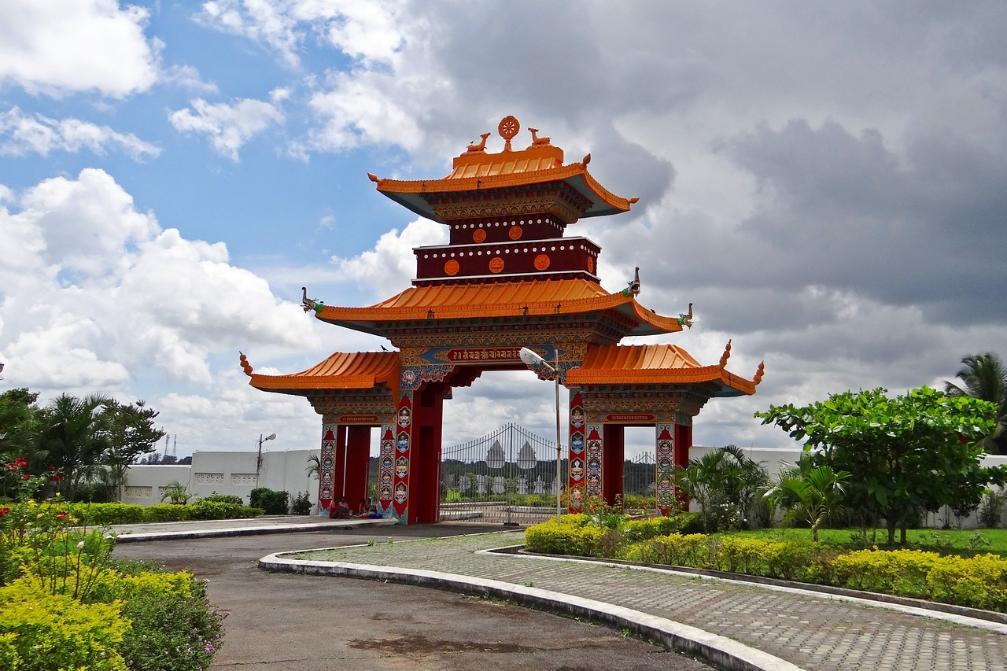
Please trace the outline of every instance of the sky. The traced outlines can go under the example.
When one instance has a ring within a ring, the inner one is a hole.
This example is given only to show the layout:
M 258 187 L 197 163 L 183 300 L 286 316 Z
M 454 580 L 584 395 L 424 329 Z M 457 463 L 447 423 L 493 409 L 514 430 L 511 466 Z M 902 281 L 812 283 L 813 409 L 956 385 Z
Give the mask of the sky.
M 694 422 L 695 444 L 787 447 L 786 434 L 751 417 L 773 403 L 808 403 L 842 390 L 884 386 L 894 392 L 951 378 L 966 354 L 991 351 L 1007 356 L 1007 118 L 1007 4 L 993 2 L 589 2 L 369 2 L 309 0 L 118 3 L 113 0 L 7 0 L 0 4 L 0 360 L 6 364 L 0 389 L 27 385 L 47 399 L 61 393 L 105 393 L 123 400 L 145 399 L 185 455 L 194 450 L 253 449 L 261 432 L 278 434 L 270 450 L 317 447 L 321 421 L 304 399 L 250 390 L 236 358 L 244 350 L 258 373 L 300 371 L 335 351 L 375 350 L 388 341 L 323 324 L 300 311 L 300 286 L 330 305 L 369 305 L 407 288 L 416 268 L 411 247 L 446 241 L 446 227 L 417 217 L 378 194 L 365 174 L 414 179 L 445 176 L 452 157 L 509 113 L 551 137 L 573 161 L 590 151 L 592 173 L 614 193 L 641 198 L 630 214 L 579 221 L 574 228 L 603 246 L 598 268 L 606 289 L 619 290 L 640 265 L 643 304 L 671 316 L 695 303 L 697 324 L 687 332 L 645 340 L 677 343 L 712 364 L 732 338 L 730 369 L 749 378 L 764 359 L 766 375 L 754 397 L 712 400 Z M 445 404 L 445 444 L 471 439 L 512 420 L 548 437 L 552 430 L 551 388 L 528 373 L 487 374 Z M 630 433 L 631 452 L 648 447 L 646 432 Z

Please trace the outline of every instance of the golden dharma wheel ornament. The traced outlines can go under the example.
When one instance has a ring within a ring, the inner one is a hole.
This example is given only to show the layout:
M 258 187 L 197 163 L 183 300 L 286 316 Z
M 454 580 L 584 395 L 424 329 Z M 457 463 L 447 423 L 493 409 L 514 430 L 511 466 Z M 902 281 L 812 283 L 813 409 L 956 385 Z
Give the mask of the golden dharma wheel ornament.
M 501 120 L 498 126 L 498 131 L 500 135 L 505 141 L 504 151 L 511 151 L 511 140 L 516 137 L 520 130 L 520 124 L 516 117 L 509 115 Z

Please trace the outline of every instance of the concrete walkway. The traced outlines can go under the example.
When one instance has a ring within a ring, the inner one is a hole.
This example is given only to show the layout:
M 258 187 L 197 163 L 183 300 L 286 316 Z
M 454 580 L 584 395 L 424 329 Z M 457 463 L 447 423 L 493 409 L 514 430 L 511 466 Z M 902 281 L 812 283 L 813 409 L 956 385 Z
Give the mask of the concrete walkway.
M 119 543 L 161 540 L 184 540 L 188 539 L 303 532 L 386 526 L 394 525 L 395 521 L 391 519 L 348 519 L 338 520 L 315 516 L 271 516 L 257 518 L 239 519 L 129 524 L 112 526 L 111 530 L 116 534 Z
M 486 549 L 522 543 L 523 532 L 502 533 L 379 544 L 369 547 L 341 548 L 285 557 L 438 571 L 540 588 L 572 596 L 596 600 L 647 613 L 723 635 L 809 670 L 869 669 L 873 671 L 896 670 L 1007 671 L 1007 636 L 1001 633 L 865 604 L 833 600 L 808 594 L 768 589 L 763 587 L 580 562 L 566 562 L 543 558 L 480 554 Z

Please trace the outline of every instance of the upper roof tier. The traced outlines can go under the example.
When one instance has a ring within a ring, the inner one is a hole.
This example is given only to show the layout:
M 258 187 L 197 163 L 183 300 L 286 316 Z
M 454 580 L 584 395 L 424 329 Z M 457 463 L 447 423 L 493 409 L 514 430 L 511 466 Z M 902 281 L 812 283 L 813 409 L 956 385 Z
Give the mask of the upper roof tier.
M 669 317 L 660 315 L 640 305 L 631 291 L 608 293 L 596 282 L 583 279 L 562 279 L 558 280 L 532 280 L 477 284 L 432 285 L 412 287 L 384 301 L 369 307 L 338 307 L 323 305 L 305 297 L 305 308 L 314 310 L 319 320 L 370 333 L 382 334 L 381 324 L 435 319 L 439 321 L 464 319 L 509 318 L 612 312 L 620 316 L 627 326 L 625 335 L 652 335 L 681 331 L 689 322 L 687 316 Z
M 452 173 L 442 179 L 406 180 L 382 179 L 368 173 L 381 193 L 420 215 L 442 223 L 485 217 L 552 213 L 568 224 L 582 217 L 609 215 L 628 211 L 638 199 L 620 197 L 610 192 L 591 176 L 587 169 L 591 156 L 587 154 L 580 162 L 563 165 L 563 149 L 553 145 L 549 137 L 538 137 L 536 129 L 531 129 L 532 143 L 523 150 L 512 150 L 511 142 L 521 128 L 518 120 L 510 115 L 502 120 L 497 129 L 506 142 L 502 152 L 486 153 L 487 132 L 481 135 L 482 141 L 468 146 L 465 152 L 453 159 Z M 535 197 L 529 201 L 529 188 L 533 188 Z

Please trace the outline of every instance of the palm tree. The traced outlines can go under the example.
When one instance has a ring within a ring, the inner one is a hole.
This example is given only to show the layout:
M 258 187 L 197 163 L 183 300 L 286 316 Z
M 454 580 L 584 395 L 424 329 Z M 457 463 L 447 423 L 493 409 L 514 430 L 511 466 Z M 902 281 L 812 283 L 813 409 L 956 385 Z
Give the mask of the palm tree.
M 313 476 L 317 479 L 320 477 L 320 455 L 310 455 L 307 460 L 307 466 L 305 470 L 309 478 Z
M 187 491 L 186 486 L 177 481 L 175 481 L 163 487 L 162 490 L 161 501 L 169 500 L 171 504 L 180 505 L 186 504 L 191 496 Z
M 714 507 L 721 503 L 734 507 L 745 516 L 749 515 L 758 490 L 766 484 L 768 479 L 763 468 L 747 456 L 741 448 L 730 445 L 709 453 L 698 459 L 691 459 L 686 467 L 677 469 L 674 475 L 675 486 L 683 488 L 701 507 L 704 531 L 715 531 Z
M 56 489 L 67 498 L 72 498 L 79 484 L 86 479 L 99 476 L 100 458 L 108 446 L 108 437 L 101 420 L 101 412 L 106 399 L 98 394 L 79 398 L 65 394 L 56 398 L 43 410 L 41 440 L 41 446 L 46 453 L 46 461 L 62 470 L 62 479 Z
M 813 541 L 817 542 L 819 538 L 818 532 L 821 524 L 840 508 L 845 494 L 845 481 L 849 479 L 850 473 L 843 471 L 836 472 L 829 466 L 812 467 L 809 461 L 802 459 L 797 468 L 784 472 L 776 486 L 767 491 L 764 495 L 770 501 L 785 508 L 808 523 L 811 528 Z
M 955 375 L 964 383 L 960 385 L 950 381 L 945 381 L 945 390 L 949 395 L 958 396 L 967 395 L 997 404 L 998 408 L 998 424 L 993 433 L 984 440 L 986 451 L 992 453 L 1007 454 L 1007 368 L 998 355 L 988 352 L 964 357 L 961 361 L 962 367 Z

